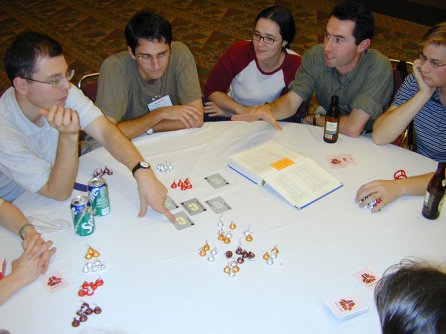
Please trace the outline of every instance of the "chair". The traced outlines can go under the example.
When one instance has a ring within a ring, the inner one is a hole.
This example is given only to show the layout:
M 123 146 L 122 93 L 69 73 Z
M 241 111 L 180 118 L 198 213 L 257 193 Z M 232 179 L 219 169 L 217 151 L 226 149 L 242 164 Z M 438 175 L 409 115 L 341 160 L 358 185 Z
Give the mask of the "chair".
M 99 73 L 93 73 L 82 76 L 77 85 L 79 89 L 81 89 L 85 95 L 89 98 L 90 98 L 94 103 L 96 99 L 98 82 Z
M 393 101 L 398 90 L 404 81 L 405 77 L 409 74 L 408 65 L 412 66 L 414 64 L 411 62 L 407 62 L 403 60 L 389 59 L 392 64 L 393 69 L 394 87 L 391 99 Z M 398 137 L 392 144 L 409 149 L 410 150 L 415 150 L 415 135 L 414 131 L 413 120 L 404 131 Z

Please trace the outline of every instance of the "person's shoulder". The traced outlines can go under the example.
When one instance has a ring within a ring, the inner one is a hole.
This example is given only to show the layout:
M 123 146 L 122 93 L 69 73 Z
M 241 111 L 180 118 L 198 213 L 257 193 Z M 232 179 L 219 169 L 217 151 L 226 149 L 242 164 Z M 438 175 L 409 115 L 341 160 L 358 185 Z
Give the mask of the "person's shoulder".
M 323 54 L 324 50 L 323 49 L 323 45 L 321 44 L 319 44 L 312 47 L 306 51 L 304 52 L 304 56 L 318 56 Z
M 107 57 L 104 61 L 104 63 L 122 63 L 126 62 L 131 58 L 128 51 L 126 49 L 125 51 L 121 51 L 117 53 L 111 55 Z
M 390 64 L 390 61 L 388 57 L 379 51 L 375 49 L 368 49 L 365 55 L 366 55 L 366 57 L 370 59 L 370 61 L 376 62 L 380 62 L 388 64 Z
M 191 53 L 191 52 L 188 46 L 184 43 L 180 41 L 173 41 L 171 46 L 172 48 L 172 53 L 180 53 L 178 54 L 185 53 Z

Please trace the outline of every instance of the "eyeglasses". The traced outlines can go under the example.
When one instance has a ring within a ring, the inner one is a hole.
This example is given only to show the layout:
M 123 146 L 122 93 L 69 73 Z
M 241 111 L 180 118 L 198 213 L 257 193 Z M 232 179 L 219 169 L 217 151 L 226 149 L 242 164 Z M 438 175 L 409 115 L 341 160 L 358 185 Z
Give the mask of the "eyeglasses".
M 420 51 L 419 57 L 421 61 L 421 63 L 426 63 L 424 62 L 428 61 L 428 64 L 433 68 L 439 68 L 445 66 L 446 66 L 446 63 L 442 64 L 441 64 L 434 60 L 430 59 L 429 59 L 421 52 Z
M 166 51 L 156 55 L 157 56 L 153 56 L 149 54 L 136 54 L 136 57 L 138 60 L 147 62 L 149 61 L 153 61 L 153 59 L 162 60 L 166 58 L 170 54 L 170 50 L 166 50 Z
M 281 40 L 281 38 L 277 39 L 275 39 L 271 37 L 263 36 L 260 34 L 256 32 L 254 32 L 253 35 L 253 40 L 258 41 L 260 41 L 262 39 L 265 44 L 271 45 L 275 43 L 277 41 Z
M 42 81 L 30 78 L 22 78 L 24 79 L 35 82 L 43 83 L 48 84 L 52 86 L 52 88 L 58 88 L 62 85 L 64 80 L 67 80 L 68 82 L 73 78 L 75 71 L 74 69 L 70 69 L 64 74 L 66 75 L 60 75 L 49 81 Z

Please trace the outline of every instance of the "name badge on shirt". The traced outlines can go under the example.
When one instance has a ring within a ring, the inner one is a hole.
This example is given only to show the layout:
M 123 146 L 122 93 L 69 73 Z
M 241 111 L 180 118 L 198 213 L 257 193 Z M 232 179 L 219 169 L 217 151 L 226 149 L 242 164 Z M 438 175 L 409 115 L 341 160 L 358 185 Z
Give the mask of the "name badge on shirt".
M 155 110 L 161 107 L 167 107 L 172 106 L 172 103 L 170 98 L 169 95 L 167 95 L 154 101 L 148 104 L 148 109 L 151 111 Z

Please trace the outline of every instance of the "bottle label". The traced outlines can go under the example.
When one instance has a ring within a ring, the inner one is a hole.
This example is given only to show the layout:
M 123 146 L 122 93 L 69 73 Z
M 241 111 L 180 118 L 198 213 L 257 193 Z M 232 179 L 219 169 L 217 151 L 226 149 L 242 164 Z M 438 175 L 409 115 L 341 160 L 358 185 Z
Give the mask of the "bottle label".
M 427 191 L 426 192 L 424 199 L 424 203 L 422 211 L 423 215 L 427 218 L 432 219 L 436 219 L 438 216 L 441 209 L 441 207 L 443 203 L 442 198 L 443 200 L 443 194 L 439 195 L 432 194 Z
M 328 122 L 327 120 L 326 125 L 326 132 L 330 133 L 331 134 L 335 134 L 337 131 L 338 126 L 338 122 Z

